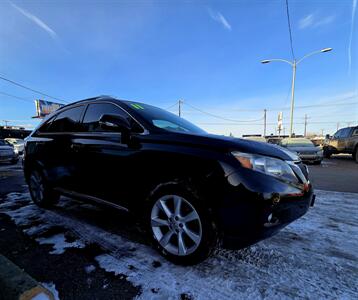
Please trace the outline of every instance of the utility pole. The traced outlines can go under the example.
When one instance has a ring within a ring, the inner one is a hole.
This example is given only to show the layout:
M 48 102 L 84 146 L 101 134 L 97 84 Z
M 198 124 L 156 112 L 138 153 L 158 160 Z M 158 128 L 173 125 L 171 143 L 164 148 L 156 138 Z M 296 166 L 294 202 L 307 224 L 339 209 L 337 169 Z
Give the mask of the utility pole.
M 182 108 L 183 100 L 179 100 L 178 103 L 178 116 L 181 117 L 182 115 Z
M 264 109 L 264 137 L 266 137 L 266 133 L 267 119 L 267 109 Z
M 338 131 L 340 123 L 338 121 L 337 123 L 337 130 L 335 131 Z
M 10 121 L 6 120 L 3 120 L 4 124 L 5 122 L 5 127 L 7 127 L 7 126 Z
M 306 113 L 305 115 L 304 120 L 304 137 L 306 137 L 307 133 L 307 122 L 308 118 Z

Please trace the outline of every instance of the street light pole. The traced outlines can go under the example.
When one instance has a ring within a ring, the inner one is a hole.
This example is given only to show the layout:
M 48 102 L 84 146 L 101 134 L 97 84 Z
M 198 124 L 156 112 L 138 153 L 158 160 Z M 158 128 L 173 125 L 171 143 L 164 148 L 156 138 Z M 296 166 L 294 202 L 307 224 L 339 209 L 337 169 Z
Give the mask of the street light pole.
M 332 48 L 325 48 L 320 50 L 314 51 L 305 55 L 300 59 L 297 62 L 295 58 L 293 61 L 291 61 L 284 59 L 274 59 L 262 60 L 261 62 L 262 64 L 266 64 L 275 61 L 284 62 L 289 64 L 292 68 L 292 73 L 293 71 L 292 77 L 291 98 L 290 119 L 290 124 L 289 137 L 292 137 L 293 131 L 293 123 L 294 103 L 295 82 L 296 76 L 296 71 L 297 65 L 303 61 L 305 59 L 315 54 L 328 52 L 332 50 Z
M 292 66 L 293 72 L 292 79 L 291 96 L 291 100 L 290 117 L 290 122 L 289 137 L 292 137 L 293 129 L 293 122 L 294 104 L 294 94 L 295 88 L 296 70 L 296 60 L 294 60 Z

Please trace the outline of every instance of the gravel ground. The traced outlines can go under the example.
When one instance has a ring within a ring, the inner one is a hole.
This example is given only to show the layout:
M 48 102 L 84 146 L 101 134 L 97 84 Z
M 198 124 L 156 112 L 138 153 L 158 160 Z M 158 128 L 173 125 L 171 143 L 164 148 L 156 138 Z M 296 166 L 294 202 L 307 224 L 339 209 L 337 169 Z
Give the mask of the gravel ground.
M 219 250 L 208 260 L 194 267 L 179 267 L 167 262 L 146 244 L 143 234 L 137 230 L 130 217 L 65 198 L 53 210 L 44 210 L 33 205 L 30 201 L 28 193 L 9 193 L 0 200 L 0 213 L 8 215 L 17 225 L 31 242 L 37 245 L 37 250 L 49 259 L 74 261 L 76 257 L 84 262 L 80 266 L 76 263 L 77 272 L 89 282 L 88 287 L 93 289 L 92 298 L 103 298 L 97 292 L 102 290 L 119 298 L 137 297 L 141 299 L 269 299 L 316 298 L 323 299 L 358 299 L 357 277 L 358 221 L 358 193 L 329 192 L 319 190 L 317 194 L 316 206 L 303 217 L 284 229 L 277 235 L 246 249 L 238 251 Z M 59 292 L 60 299 L 73 299 L 77 292 L 71 286 L 71 281 L 64 285 L 57 279 L 45 275 L 41 277 L 41 282 L 51 282 Z M 91 281 L 98 272 L 104 279 L 101 283 Z M 65 277 L 67 273 L 73 273 L 71 269 L 58 269 L 58 273 Z M 109 283 L 106 274 L 111 274 Z M 91 299 L 84 296 L 77 299 Z

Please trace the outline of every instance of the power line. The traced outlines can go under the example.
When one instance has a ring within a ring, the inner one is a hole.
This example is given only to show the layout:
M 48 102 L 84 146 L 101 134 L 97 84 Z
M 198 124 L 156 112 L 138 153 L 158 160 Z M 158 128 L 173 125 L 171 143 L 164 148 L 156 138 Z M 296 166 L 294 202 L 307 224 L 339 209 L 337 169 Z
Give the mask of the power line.
M 23 85 L 14 81 L 1 76 L 0 75 L 0 79 L 11 83 L 22 88 L 29 90 L 35 93 L 40 94 L 49 98 L 51 98 L 65 103 L 69 103 L 70 102 L 54 97 L 42 92 L 31 88 Z
M 209 125 L 251 125 L 262 126 L 262 123 L 258 123 L 242 124 L 222 122 L 199 122 L 196 124 Z M 322 122 L 318 121 L 316 122 L 311 122 L 308 124 L 337 124 L 337 121 Z M 357 123 L 357 121 L 345 121 L 343 122 L 338 122 L 341 123 Z M 298 125 L 303 125 L 306 123 L 302 122 L 296 122 L 293 124 Z M 277 123 L 273 122 L 269 122 L 271 123 L 267 123 L 267 125 L 277 125 Z M 287 122 L 284 122 L 283 125 L 288 125 L 291 123 Z
M 10 97 L 15 98 L 19 100 L 21 100 L 27 102 L 33 102 L 33 100 L 28 99 L 17 96 L 10 94 L 0 91 L 0 94 Z
M 358 98 L 358 97 L 357 93 L 356 95 L 349 96 L 338 99 L 327 101 L 316 104 L 299 106 L 295 106 L 295 108 L 299 108 L 320 107 L 331 106 L 342 105 L 353 105 L 358 104 L 358 102 L 340 103 L 336 103 L 339 102 Z M 263 109 L 265 108 L 251 109 L 245 109 L 233 108 L 229 110 L 227 109 L 219 109 L 219 111 L 224 112 L 231 112 L 235 111 L 239 112 L 257 112 L 265 110 Z M 275 111 L 288 110 L 291 108 L 289 107 L 280 107 L 282 108 L 277 107 L 270 108 L 268 108 L 267 111 Z
M 165 109 L 165 110 L 169 110 L 175 106 L 179 105 L 178 104 L 178 101 L 175 102 L 175 103 L 166 108 Z
M 210 116 L 216 118 L 231 122 L 236 122 L 240 123 L 245 122 L 254 122 L 263 120 L 263 117 L 259 118 L 260 119 L 250 120 L 239 120 L 231 119 L 219 116 L 220 115 L 213 114 L 202 110 L 186 102 L 183 104 L 187 105 L 193 109 L 198 111 L 202 113 Z
M 291 27 L 290 16 L 289 11 L 288 0 L 285 1 L 286 5 L 286 12 L 287 16 L 288 24 L 289 33 L 290 43 L 292 58 L 295 59 L 294 51 L 293 46 L 292 32 Z

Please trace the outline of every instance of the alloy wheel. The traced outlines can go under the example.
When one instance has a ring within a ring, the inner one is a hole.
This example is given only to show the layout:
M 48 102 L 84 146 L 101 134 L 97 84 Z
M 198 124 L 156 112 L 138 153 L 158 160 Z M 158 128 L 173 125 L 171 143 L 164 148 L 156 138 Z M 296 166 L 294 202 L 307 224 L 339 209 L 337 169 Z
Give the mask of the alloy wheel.
M 191 254 L 198 248 L 202 239 L 202 226 L 198 212 L 196 210 L 187 200 L 180 196 L 174 195 L 165 195 L 155 202 L 151 211 L 151 227 L 155 238 L 164 249 L 173 255 L 184 256 Z

